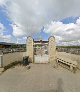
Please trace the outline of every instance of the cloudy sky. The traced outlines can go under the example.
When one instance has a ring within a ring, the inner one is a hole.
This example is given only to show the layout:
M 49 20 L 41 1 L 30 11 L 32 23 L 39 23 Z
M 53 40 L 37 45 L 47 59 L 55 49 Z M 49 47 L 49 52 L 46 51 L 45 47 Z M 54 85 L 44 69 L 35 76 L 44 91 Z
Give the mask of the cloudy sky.
M 27 36 L 31 36 L 35 39 L 43 38 L 43 40 L 47 40 L 50 35 L 52 36 L 53 35 L 55 36 L 57 45 L 80 45 L 80 0 L 0 0 L 0 42 L 4 42 L 21 43 L 25 43 L 27 38 Z

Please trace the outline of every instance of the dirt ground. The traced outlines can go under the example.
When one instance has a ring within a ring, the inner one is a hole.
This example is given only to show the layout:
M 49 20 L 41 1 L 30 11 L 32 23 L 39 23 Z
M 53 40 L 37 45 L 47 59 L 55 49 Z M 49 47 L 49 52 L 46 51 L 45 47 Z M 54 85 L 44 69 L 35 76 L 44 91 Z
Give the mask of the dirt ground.
M 6 71 L 1 75 L 0 76 L 0 92 L 80 92 L 80 71 L 77 71 L 75 74 L 68 70 L 64 68 L 63 69 L 60 65 L 59 67 L 55 69 L 51 64 L 30 64 L 31 67 L 28 71 L 26 67 L 20 66 L 16 66 L 13 68 L 9 69 Z

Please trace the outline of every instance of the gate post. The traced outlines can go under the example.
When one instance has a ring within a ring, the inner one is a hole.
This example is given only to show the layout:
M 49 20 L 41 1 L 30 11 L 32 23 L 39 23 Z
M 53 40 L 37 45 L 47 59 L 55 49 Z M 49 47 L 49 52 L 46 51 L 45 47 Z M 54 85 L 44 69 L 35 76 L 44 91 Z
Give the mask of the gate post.
M 31 61 L 33 64 L 33 56 L 34 58 L 33 51 L 33 45 L 34 41 L 33 43 L 33 38 L 29 36 L 27 39 L 26 49 L 28 50 L 26 50 L 27 56 L 29 56 L 30 63 Z
M 55 39 L 52 35 L 49 39 L 48 47 L 49 59 L 50 64 L 51 63 L 55 63 L 56 59 L 56 48 Z

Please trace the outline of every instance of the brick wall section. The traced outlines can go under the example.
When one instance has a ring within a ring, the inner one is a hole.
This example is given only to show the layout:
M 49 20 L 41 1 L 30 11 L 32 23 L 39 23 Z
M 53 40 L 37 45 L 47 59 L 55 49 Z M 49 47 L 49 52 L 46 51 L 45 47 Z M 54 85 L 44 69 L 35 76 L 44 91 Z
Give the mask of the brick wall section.
M 26 44 L 27 52 L 26 50 L 27 56 L 29 56 L 30 61 L 33 62 L 33 56 L 34 58 L 33 52 L 34 48 L 33 50 L 33 38 L 29 36 L 27 40 L 27 46 Z
M 49 39 L 48 49 L 49 57 L 49 61 L 50 63 L 54 63 L 56 58 L 56 49 L 55 38 L 51 36 Z

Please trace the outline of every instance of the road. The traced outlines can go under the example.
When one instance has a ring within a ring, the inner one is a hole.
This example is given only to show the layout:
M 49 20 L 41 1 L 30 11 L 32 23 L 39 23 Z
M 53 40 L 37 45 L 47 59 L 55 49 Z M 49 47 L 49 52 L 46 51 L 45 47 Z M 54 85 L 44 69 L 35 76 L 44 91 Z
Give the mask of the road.
M 30 64 L 31 67 L 28 71 L 26 67 L 20 66 L 16 66 L 13 68 L 9 69 L 6 71 L 1 75 L 0 76 L 0 92 L 80 92 L 80 71 L 76 71 L 78 72 L 75 74 L 66 69 L 63 68 L 59 66 L 58 68 L 52 68 L 54 67 L 50 64 Z

